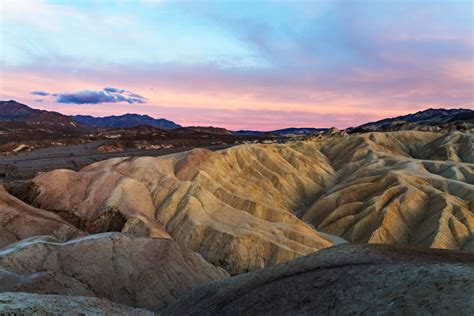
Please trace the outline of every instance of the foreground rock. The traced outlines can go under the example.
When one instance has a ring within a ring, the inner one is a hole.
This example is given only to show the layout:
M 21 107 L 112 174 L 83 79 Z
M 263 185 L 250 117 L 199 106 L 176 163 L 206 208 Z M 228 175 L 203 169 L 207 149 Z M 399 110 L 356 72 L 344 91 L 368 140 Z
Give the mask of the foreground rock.
M 166 315 L 206 315 L 225 314 L 230 315 L 253 314 L 289 314 L 334 315 L 362 314 L 377 315 L 472 315 L 474 311 L 474 254 L 443 250 L 408 248 L 403 248 L 381 245 L 357 245 L 345 244 L 322 250 L 314 254 L 261 270 L 200 286 L 178 300 L 168 309 Z
M 85 235 L 85 233 L 71 225 L 60 217 L 47 211 L 32 207 L 7 193 L 0 183 L 0 248 L 22 239 L 40 235 L 49 235 L 53 236 L 59 240 L 63 241 Z
M 123 315 L 146 316 L 152 316 L 156 314 L 146 310 L 133 308 L 128 306 L 117 304 L 104 299 L 100 299 L 92 297 L 71 296 L 49 295 L 45 295 L 26 293 L 20 293 L 0 293 L 0 314 L 5 315 L 86 315 L 90 316 L 97 315 Z
M 64 243 L 45 237 L 27 239 L 3 249 L 0 253 L 0 291 L 12 291 L 80 296 L 95 296 L 130 306 L 143 308 L 155 311 L 160 311 L 182 294 L 197 285 L 226 277 L 227 273 L 205 261 L 202 257 L 191 251 L 181 249 L 173 240 L 157 238 L 142 238 L 116 233 L 105 233 L 77 239 Z

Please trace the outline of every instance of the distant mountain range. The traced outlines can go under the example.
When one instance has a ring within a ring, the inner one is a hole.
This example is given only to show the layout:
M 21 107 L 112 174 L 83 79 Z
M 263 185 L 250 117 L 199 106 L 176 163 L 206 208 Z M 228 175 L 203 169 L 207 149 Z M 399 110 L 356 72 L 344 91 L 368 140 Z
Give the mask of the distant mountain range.
M 0 155 L 15 155 L 22 152 L 28 152 L 40 148 L 55 147 L 93 143 L 100 144 L 96 149 L 98 153 L 118 152 L 124 150 L 174 150 L 174 148 L 184 148 L 226 146 L 241 143 L 245 141 L 260 141 L 275 138 L 271 136 L 260 137 L 235 135 L 232 131 L 217 127 L 204 127 L 200 126 L 182 127 L 171 121 L 164 119 L 155 119 L 149 116 L 134 114 L 97 118 L 90 116 L 68 116 L 56 112 L 34 109 L 12 100 L 10 101 L 0 101 Z M 2 167 L 0 163 L 0 176 L 2 173 Z
M 428 126 L 434 126 L 439 127 L 445 125 L 451 125 L 467 123 L 474 124 L 474 111 L 469 109 L 442 109 L 444 108 L 436 109 L 431 108 L 429 109 L 406 115 L 383 119 L 378 121 L 367 123 L 354 128 L 349 128 L 348 131 L 353 133 L 356 132 L 381 131 L 386 131 L 408 129 L 419 129 Z
M 114 128 L 131 128 L 141 126 L 149 126 L 163 130 L 174 130 L 179 134 L 200 133 L 242 136 L 251 136 L 255 137 L 268 136 L 306 135 L 311 133 L 324 132 L 328 128 L 298 128 L 294 127 L 269 131 L 238 130 L 233 132 L 219 127 L 188 127 L 184 128 L 172 121 L 162 118 L 156 119 L 147 115 L 131 114 L 126 114 L 118 116 L 96 117 L 85 115 L 68 116 L 60 113 L 30 108 L 29 106 L 11 100 L 9 101 L 0 101 L 0 129 L 7 133 L 15 134 L 26 133 L 33 134 L 37 131 L 50 134 L 58 133 L 75 134 L 93 133 Z M 453 126 L 466 123 L 474 124 L 474 111 L 469 109 L 429 109 L 406 115 L 381 120 L 364 124 L 360 126 L 346 129 L 349 133 L 376 131 L 385 131 L 413 129 L 421 129 L 427 127 Z
M 131 114 L 125 114 L 123 115 L 117 116 L 95 117 L 87 115 L 81 115 L 71 116 L 74 120 L 80 123 L 87 124 L 94 127 L 107 127 L 124 128 L 135 127 L 143 125 L 146 125 L 166 130 L 170 130 L 180 128 L 181 126 L 169 120 L 163 118 L 157 119 L 151 117 L 147 115 Z
M 270 131 L 263 131 L 243 130 L 239 130 L 234 132 L 234 134 L 238 135 L 253 136 L 261 136 L 270 134 L 275 135 L 304 135 L 317 132 L 323 132 L 329 129 L 327 128 L 298 128 L 293 127 L 289 128 L 281 129 Z
M 120 128 L 132 128 L 140 126 L 149 126 L 165 130 L 176 130 L 181 134 L 197 132 L 213 134 L 233 134 L 237 136 L 283 136 L 292 134 L 303 135 L 328 130 L 325 128 L 288 128 L 270 131 L 257 131 L 249 130 L 231 131 L 217 127 L 209 127 L 193 126 L 179 129 L 183 127 L 172 121 L 162 118 L 156 119 L 147 115 L 131 114 L 127 114 L 116 116 L 96 117 L 88 115 L 82 115 L 68 116 L 55 112 L 35 109 L 31 108 L 26 105 L 25 105 L 12 100 L 8 101 L 0 101 L 0 122 L 21 122 L 31 127 L 36 126 L 36 127 L 50 129 L 53 133 L 55 129 L 59 132 L 78 133 L 91 133 L 95 132 L 99 129 Z

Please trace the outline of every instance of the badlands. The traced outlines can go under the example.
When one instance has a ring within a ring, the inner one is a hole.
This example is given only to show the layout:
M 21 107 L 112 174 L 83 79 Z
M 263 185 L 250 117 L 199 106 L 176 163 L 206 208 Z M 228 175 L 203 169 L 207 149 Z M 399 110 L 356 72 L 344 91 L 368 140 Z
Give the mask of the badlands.
M 273 314 L 277 313 L 346 314 L 474 314 L 474 155 L 472 131 L 401 131 L 346 134 L 335 129 L 300 140 L 277 144 L 244 144 L 214 152 L 204 148 L 158 157 L 114 158 L 89 165 L 79 171 L 61 169 L 39 174 L 28 182 L 6 183 L 0 191 L 0 229 L 2 233 L 0 256 L 0 299 L 0 312 L 68 313 L 72 310 L 88 314 L 119 313 L 153 314 Z

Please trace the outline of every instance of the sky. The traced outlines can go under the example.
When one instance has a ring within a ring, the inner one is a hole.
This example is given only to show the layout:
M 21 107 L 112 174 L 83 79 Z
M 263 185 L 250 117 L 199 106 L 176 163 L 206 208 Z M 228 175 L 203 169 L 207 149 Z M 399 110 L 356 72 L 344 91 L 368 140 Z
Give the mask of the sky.
M 87 114 L 99 116 L 135 113 L 167 118 L 183 125 L 219 126 L 235 130 L 240 129 L 269 130 L 286 127 L 348 127 L 383 118 L 410 113 L 432 107 L 459 108 L 474 108 L 474 0 L 380 0 L 302 1 L 216 0 L 210 1 L 130 0 L 0 0 L 0 101 L 13 99 L 33 107 L 69 114 Z

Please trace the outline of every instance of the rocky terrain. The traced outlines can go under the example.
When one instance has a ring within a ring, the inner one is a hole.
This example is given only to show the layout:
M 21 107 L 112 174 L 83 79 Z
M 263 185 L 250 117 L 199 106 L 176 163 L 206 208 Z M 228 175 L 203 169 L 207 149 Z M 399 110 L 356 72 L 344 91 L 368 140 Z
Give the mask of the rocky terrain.
M 119 304 L 103 299 L 93 297 L 81 296 L 49 295 L 16 292 L 14 293 L 8 292 L 0 293 L 0 313 L 8 315 L 62 315 L 74 313 L 80 315 L 96 316 L 103 315 L 120 315 L 149 316 L 156 315 L 155 313 L 142 309 L 133 308 L 125 305 Z
M 155 312 L 161 311 L 178 297 L 195 285 L 224 278 L 229 274 L 210 264 L 197 254 L 181 248 L 169 238 L 143 238 L 117 233 L 107 233 L 89 236 L 62 243 L 50 237 L 38 237 L 25 240 L 2 249 L 0 253 L 0 292 L 23 292 L 45 294 L 98 297 L 135 307 L 142 307 Z
M 181 246 L 196 251 L 212 263 L 225 269 L 232 274 L 237 274 L 296 258 L 343 241 L 396 244 L 450 249 L 473 250 L 474 206 L 474 180 L 472 134 L 456 132 L 448 134 L 412 131 L 324 137 L 306 141 L 267 145 L 242 145 L 216 152 L 202 149 L 160 157 L 118 158 L 92 164 L 79 171 L 57 170 L 39 175 L 15 194 L 35 207 L 55 212 L 79 227 L 76 221 L 91 221 L 108 215 L 112 210 L 127 218 L 145 218 L 147 223 L 160 224 Z
M 474 254 L 437 250 L 413 249 L 379 245 L 339 245 L 290 262 L 281 264 L 256 272 L 250 273 L 197 287 L 174 303 L 166 313 L 170 315 L 254 315 L 259 314 L 270 315 L 279 314 L 350 315 L 472 315 L 474 304 L 472 297 L 474 290 Z
M 295 144 L 296 149 L 279 146 L 272 147 L 252 145 L 237 147 L 216 153 L 203 149 L 198 149 L 188 152 L 159 158 L 143 157 L 135 159 L 114 159 L 94 164 L 77 172 L 59 170 L 43 174 L 32 181 L 27 198 L 31 204 L 44 209 L 67 213 L 83 218 L 97 217 L 108 209 L 116 209 L 126 216 L 136 213 L 154 219 L 165 226 L 167 231 L 183 246 L 199 252 L 209 261 L 225 268 L 232 274 L 239 273 L 295 258 L 332 244 L 331 237 L 320 234 L 294 215 L 304 202 L 334 179 L 333 173 L 322 154 L 308 157 L 298 151 L 312 150 L 304 145 Z M 291 156 L 300 166 L 291 164 Z M 275 172 L 265 166 L 262 162 L 274 168 Z M 66 186 L 69 192 L 65 195 Z
M 441 134 L 421 132 L 400 132 L 396 133 L 378 133 L 353 136 L 326 145 L 321 148 L 330 158 L 338 171 L 338 181 L 319 195 L 317 201 L 304 212 L 303 219 L 311 223 L 319 230 L 337 235 L 353 242 L 365 242 L 403 244 L 438 248 L 474 250 L 473 238 L 474 216 L 474 182 L 473 149 L 472 145 L 473 135 L 456 132 L 448 134 Z M 342 158 L 338 153 L 343 147 L 346 154 Z
M 448 128 L 356 133 L 333 128 L 281 143 L 261 144 L 252 142 L 213 149 L 197 148 L 187 151 L 148 156 L 151 151 L 128 152 L 122 142 L 155 141 L 172 133 L 193 142 L 199 139 L 233 139 L 233 133 L 224 129 L 208 127 L 189 127 L 166 131 L 147 125 L 126 129 L 111 129 L 100 131 L 109 142 L 96 141 L 74 147 L 78 158 L 87 145 L 87 159 L 101 151 L 99 161 L 89 160 L 28 177 L 8 179 L 0 188 L 0 294 L 0 312 L 63 314 L 73 310 L 89 314 L 163 314 L 167 315 L 236 314 L 448 314 L 471 315 L 474 311 L 471 297 L 474 292 L 474 135 L 470 129 Z M 8 157 L 18 172 L 35 161 L 42 166 L 55 159 L 48 148 Z M 440 124 L 450 124 L 445 116 L 453 114 L 459 122 L 459 113 L 446 112 Z
M 50 212 L 35 208 L 21 201 L 7 193 L 4 188 L 0 185 L 0 248 L 20 240 L 34 236 L 43 235 L 49 235 L 63 241 L 71 239 L 85 235 L 86 234 L 64 220 L 60 217 Z

